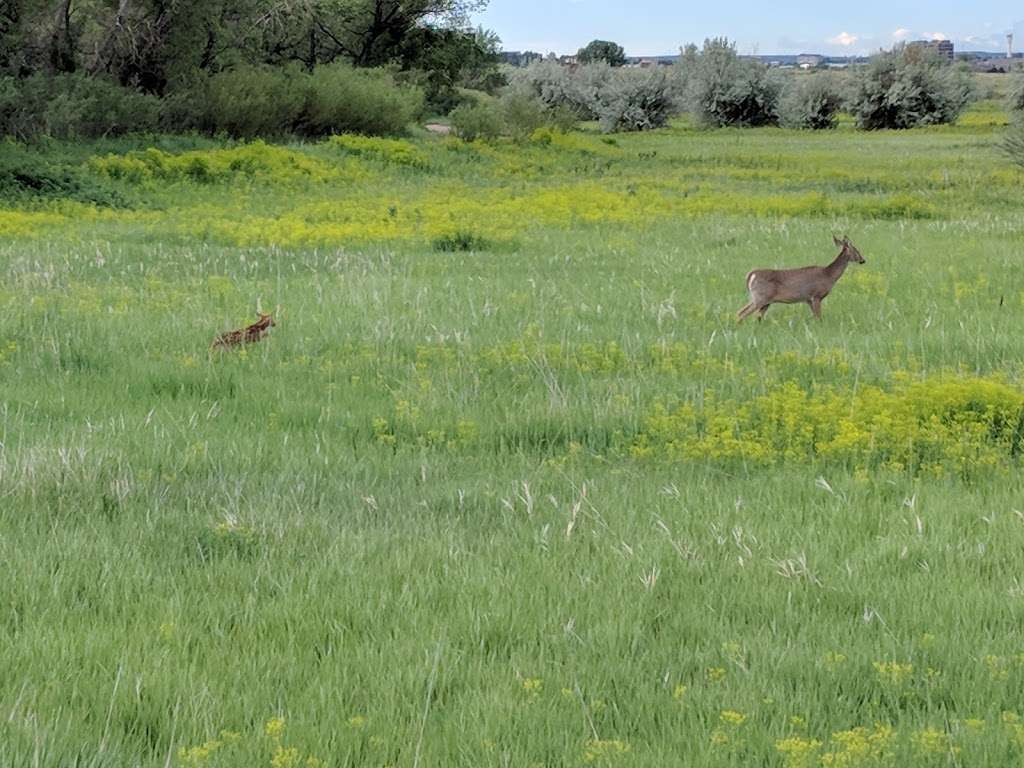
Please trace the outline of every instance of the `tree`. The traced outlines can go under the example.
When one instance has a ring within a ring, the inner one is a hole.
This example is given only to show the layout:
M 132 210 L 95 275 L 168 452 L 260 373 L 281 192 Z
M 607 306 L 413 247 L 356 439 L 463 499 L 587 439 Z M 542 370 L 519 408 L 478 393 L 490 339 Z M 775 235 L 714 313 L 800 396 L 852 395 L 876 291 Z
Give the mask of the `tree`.
M 610 41 L 594 40 L 578 51 L 577 56 L 579 63 L 586 64 L 603 61 L 614 67 L 623 66 L 626 62 L 625 52 L 622 46 Z
M 924 48 L 900 46 L 874 56 L 869 64 L 857 74 L 849 106 L 856 119 L 858 127 L 868 130 L 883 129 L 903 129 L 926 125 L 954 122 L 971 97 L 970 73 Z
M 708 126 L 751 126 L 774 125 L 778 123 L 778 106 L 782 85 L 780 78 L 756 59 L 740 59 L 733 44 L 723 37 L 705 41 L 700 53 L 688 46 L 679 64 L 679 77 L 685 84 L 685 102 L 698 121 Z

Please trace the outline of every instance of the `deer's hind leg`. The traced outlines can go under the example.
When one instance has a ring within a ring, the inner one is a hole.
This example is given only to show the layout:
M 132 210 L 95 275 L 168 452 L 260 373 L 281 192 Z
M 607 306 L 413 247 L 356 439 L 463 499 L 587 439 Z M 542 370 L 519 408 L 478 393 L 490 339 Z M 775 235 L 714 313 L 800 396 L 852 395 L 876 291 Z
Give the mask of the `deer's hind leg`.
M 756 304 L 752 301 L 750 301 L 740 309 L 737 313 L 737 322 L 740 322 L 756 310 Z
M 770 305 L 770 302 L 764 304 L 757 309 L 758 314 L 757 317 L 758 321 L 762 321 Z

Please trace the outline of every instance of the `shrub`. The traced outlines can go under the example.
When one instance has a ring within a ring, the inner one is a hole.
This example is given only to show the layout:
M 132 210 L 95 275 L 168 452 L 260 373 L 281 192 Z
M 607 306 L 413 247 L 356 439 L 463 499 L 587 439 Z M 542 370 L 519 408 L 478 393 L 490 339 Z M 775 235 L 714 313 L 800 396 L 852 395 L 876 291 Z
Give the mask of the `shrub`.
M 78 167 L 68 163 L 46 158 L 35 152 L 28 152 L 13 143 L 0 144 L 0 199 L 11 202 L 25 202 L 39 200 L 71 200 L 100 206 L 111 207 L 125 205 L 124 198 L 101 181 L 86 175 Z
M 167 126 L 173 128 L 196 128 L 211 133 L 224 133 L 237 138 L 283 136 L 294 130 L 303 113 L 306 97 L 302 85 L 303 75 L 295 70 L 260 66 L 242 66 L 212 75 L 200 90 L 201 95 L 193 105 L 197 113 L 189 117 L 189 107 L 185 105 L 179 118 L 185 125 Z
M 472 232 L 464 230 L 459 230 L 452 233 L 441 236 L 433 240 L 432 246 L 435 251 L 442 252 L 476 252 L 489 250 L 492 244 L 485 238 Z
M 136 132 L 150 132 L 158 126 L 159 101 L 156 97 L 120 86 L 109 80 L 76 74 L 34 75 L 25 79 L 0 78 L 0 134 L 25 139 L 40 135 L 68 139 L 116 136 Z
M 661 69 L 648 70 L 624 70 L 618 71 L 598 98 L 596 109 L 599 116 L 601 128 L 604 132 L 637 131 L 661 127 L 667 123 L 674 106 L 669 79 Z
M 538 99 L 522 92 L 509 92 L 503 96 L 500 102 L 501 114 L 506 131 L 515 141 L 520 142 L 529 139 L 536 130 L 548 124 L 548 111 L 543 103 Z
M 971 85 L 969 73 L 950 64 L 932 52 L 918 48 L 897 47 L 893 51 L 877 54 L 866 67 L 856 73 L 850 107 L 859 127 L 867 130 L 886 129 L 903 129 L 926 125 L 950 123 L 954 122 L 968 102 L 971 94 Z
M 466 141 L 482 140 L 487 141 L 497 139 L 502 133 L 504 127 L 500 110 L 497 104 L 489 102 L 483 102 L 473 105 L 464 104 L 452 111 L 449 116 L 455 135 Z
M 599 102 L 599 98 L 612 76 L 612 68 L 603 62 L 579 67 L 573 72 L 553 61 L 540 61 L 513 72 L 511 86 L 513 92 L 523 93 L 537 98 L 551 110 L 569 111 L 579 119 L 586 120 L 597 119 L 596 107 Z
M 1024 120 L 1016 120 L 1010 127 L 1004 137 L 1002 143 L 1002 149 L 1004 153 L 1012 162 L 1024 169 Z
M 836 123 L 836 115 L 842 104 L 840 88 L 834 78 L 827 74 L 816 74 L 807 76 L 800 76 L 792 80 L 784 92 L 779 105 L 780 122 L 787 127 L 816 130 L 834 128 Z
M 1009 110 L 1016 113 L 1024 113 L 1024 74 L 1017 74 L 1014 78 L 1010 91 L 1007 103 Z
M 733 44 L 724 39 L 705 40 L 703 48 L 698 54 L 691 48 L 681 63 L 685 79 L 685 102 L 698 122 L 707 126 L 753 126 L 774 125 L 778 123 L 778 104 L 782 86 L 780 77 L 756 60 L 740 59 Z
M 309 76 L 310 80 L 308 106 L 301 132 L 312 137 L 340 133 L 360 133 L 370 135 L 393 135 L 402 133 L 421 114 L 424 104 L 423 92 L 418 87 L 397 85 L 391 74 L 383 69 L 356 69 L 343 62 L 319 67 Z

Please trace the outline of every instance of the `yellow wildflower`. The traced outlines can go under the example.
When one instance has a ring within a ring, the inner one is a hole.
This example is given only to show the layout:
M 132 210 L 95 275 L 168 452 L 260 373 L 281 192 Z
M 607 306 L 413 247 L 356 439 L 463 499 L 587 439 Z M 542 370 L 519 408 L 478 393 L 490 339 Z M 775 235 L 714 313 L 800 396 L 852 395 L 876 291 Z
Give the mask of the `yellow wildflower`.
M 776 742 L 776 749 L 783 757 L 784 768 L 811 768 L 818 764 L 818 751 L 822 745 L 820 741 L 812 739 L 803 739 L 796 736 Z

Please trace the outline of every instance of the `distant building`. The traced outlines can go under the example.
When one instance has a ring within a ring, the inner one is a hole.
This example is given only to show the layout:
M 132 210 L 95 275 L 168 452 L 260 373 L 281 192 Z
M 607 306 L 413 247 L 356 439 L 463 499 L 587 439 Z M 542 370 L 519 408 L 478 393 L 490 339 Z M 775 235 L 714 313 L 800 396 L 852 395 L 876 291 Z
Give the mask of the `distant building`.
M 559 63 L 566 66 L 574 67 L 578 65 L 578 57 L 575 55 L 563 55 L 558 58 Z
M 796 62 L 799 67 L 803 69 L 808 69 L 820 66 L 826 61 L 826 57 L 818 54 L 801 54 L 797 56 Z
M 543 60 L 542 54 L 532 51 L 521 52 L 517 51 L 502 51 L 500 55 L 503 63 L 516 67 L 524 67 L 535 61 Z
M 954 60 L 955 54 L 953 41 L 948 40 L 920 40 L 909 42 L 908 47 L 913 48 L 921 48 L 935 51 L 941 56 L 946 58 L 950 61 Z

